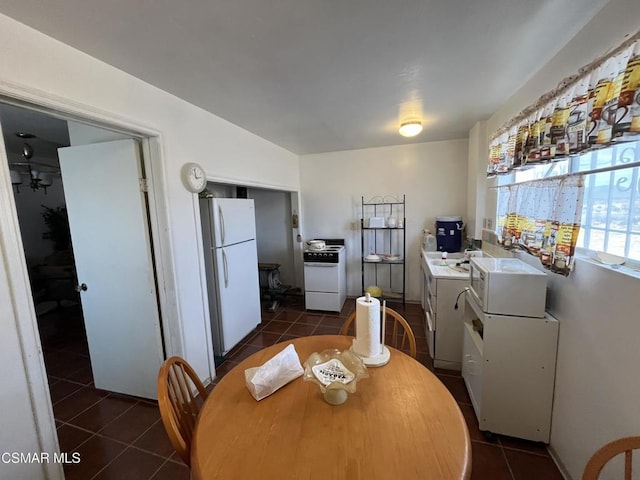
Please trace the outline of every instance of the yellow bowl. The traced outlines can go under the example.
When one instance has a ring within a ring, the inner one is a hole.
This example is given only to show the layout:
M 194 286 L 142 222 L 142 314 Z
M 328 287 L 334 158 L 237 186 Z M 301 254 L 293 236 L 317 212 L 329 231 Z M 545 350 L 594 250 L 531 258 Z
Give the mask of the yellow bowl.
M 382 289 L 379 287 L 374 285 L 370 285 L 372 286 L 368 286 L 365 290 L 365 293 L 369 293 L 370 295 L 374 297 L 378 297 L 382 296 Z

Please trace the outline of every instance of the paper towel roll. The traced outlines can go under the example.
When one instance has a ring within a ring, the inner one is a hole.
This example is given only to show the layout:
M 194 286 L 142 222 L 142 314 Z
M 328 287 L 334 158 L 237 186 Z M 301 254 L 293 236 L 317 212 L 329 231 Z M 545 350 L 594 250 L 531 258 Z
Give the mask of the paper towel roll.
M 362 357 L 370 357 L 380 354 L 380 303 L 378 299 L 369 296 L 369 302 L 366 297 L 360 297 L 356 299 L 356 339 L 353 347 L 356 354 Z

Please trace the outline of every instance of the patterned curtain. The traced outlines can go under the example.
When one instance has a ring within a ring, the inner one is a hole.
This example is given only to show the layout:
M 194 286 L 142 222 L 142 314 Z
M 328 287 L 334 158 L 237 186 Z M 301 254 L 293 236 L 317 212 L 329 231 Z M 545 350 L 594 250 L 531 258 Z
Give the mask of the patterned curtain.
M 538 257 L 546 269 L 567 276 L 571 272 L 580 225 L 584 189 L 583 175 L 573 175 L 568 177 L 540 180 L 498 188 L 498 225 L 499 243 L 506 249 L 520 248 Z

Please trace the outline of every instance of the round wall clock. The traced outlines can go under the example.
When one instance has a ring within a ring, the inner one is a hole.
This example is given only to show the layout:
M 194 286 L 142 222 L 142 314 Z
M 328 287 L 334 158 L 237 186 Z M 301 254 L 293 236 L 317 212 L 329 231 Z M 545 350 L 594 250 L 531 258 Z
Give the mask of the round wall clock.
M 202 166 L 196 163 L 185 163 L 182 168 L 182 177 L 186 188 L 193 193 L 201 193 L 206 187 L 207 182 L 205 172 Z

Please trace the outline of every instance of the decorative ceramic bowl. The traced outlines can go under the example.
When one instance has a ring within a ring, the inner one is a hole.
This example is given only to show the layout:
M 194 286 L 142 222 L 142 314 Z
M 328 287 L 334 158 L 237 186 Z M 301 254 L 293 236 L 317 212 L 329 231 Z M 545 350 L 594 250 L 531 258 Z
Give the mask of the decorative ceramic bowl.
M 314 351 L 304 363 L 305 372 L 302 379 L 318 384 L 326 402 L 333 405 L 340 405 L 346 401 L 349 393 L 355 393 L 358 380 L 369 376 L 365 365 L 359 357 L 349 351 L 340 351 L 336 349 L 329 349 L 318 353 Z

